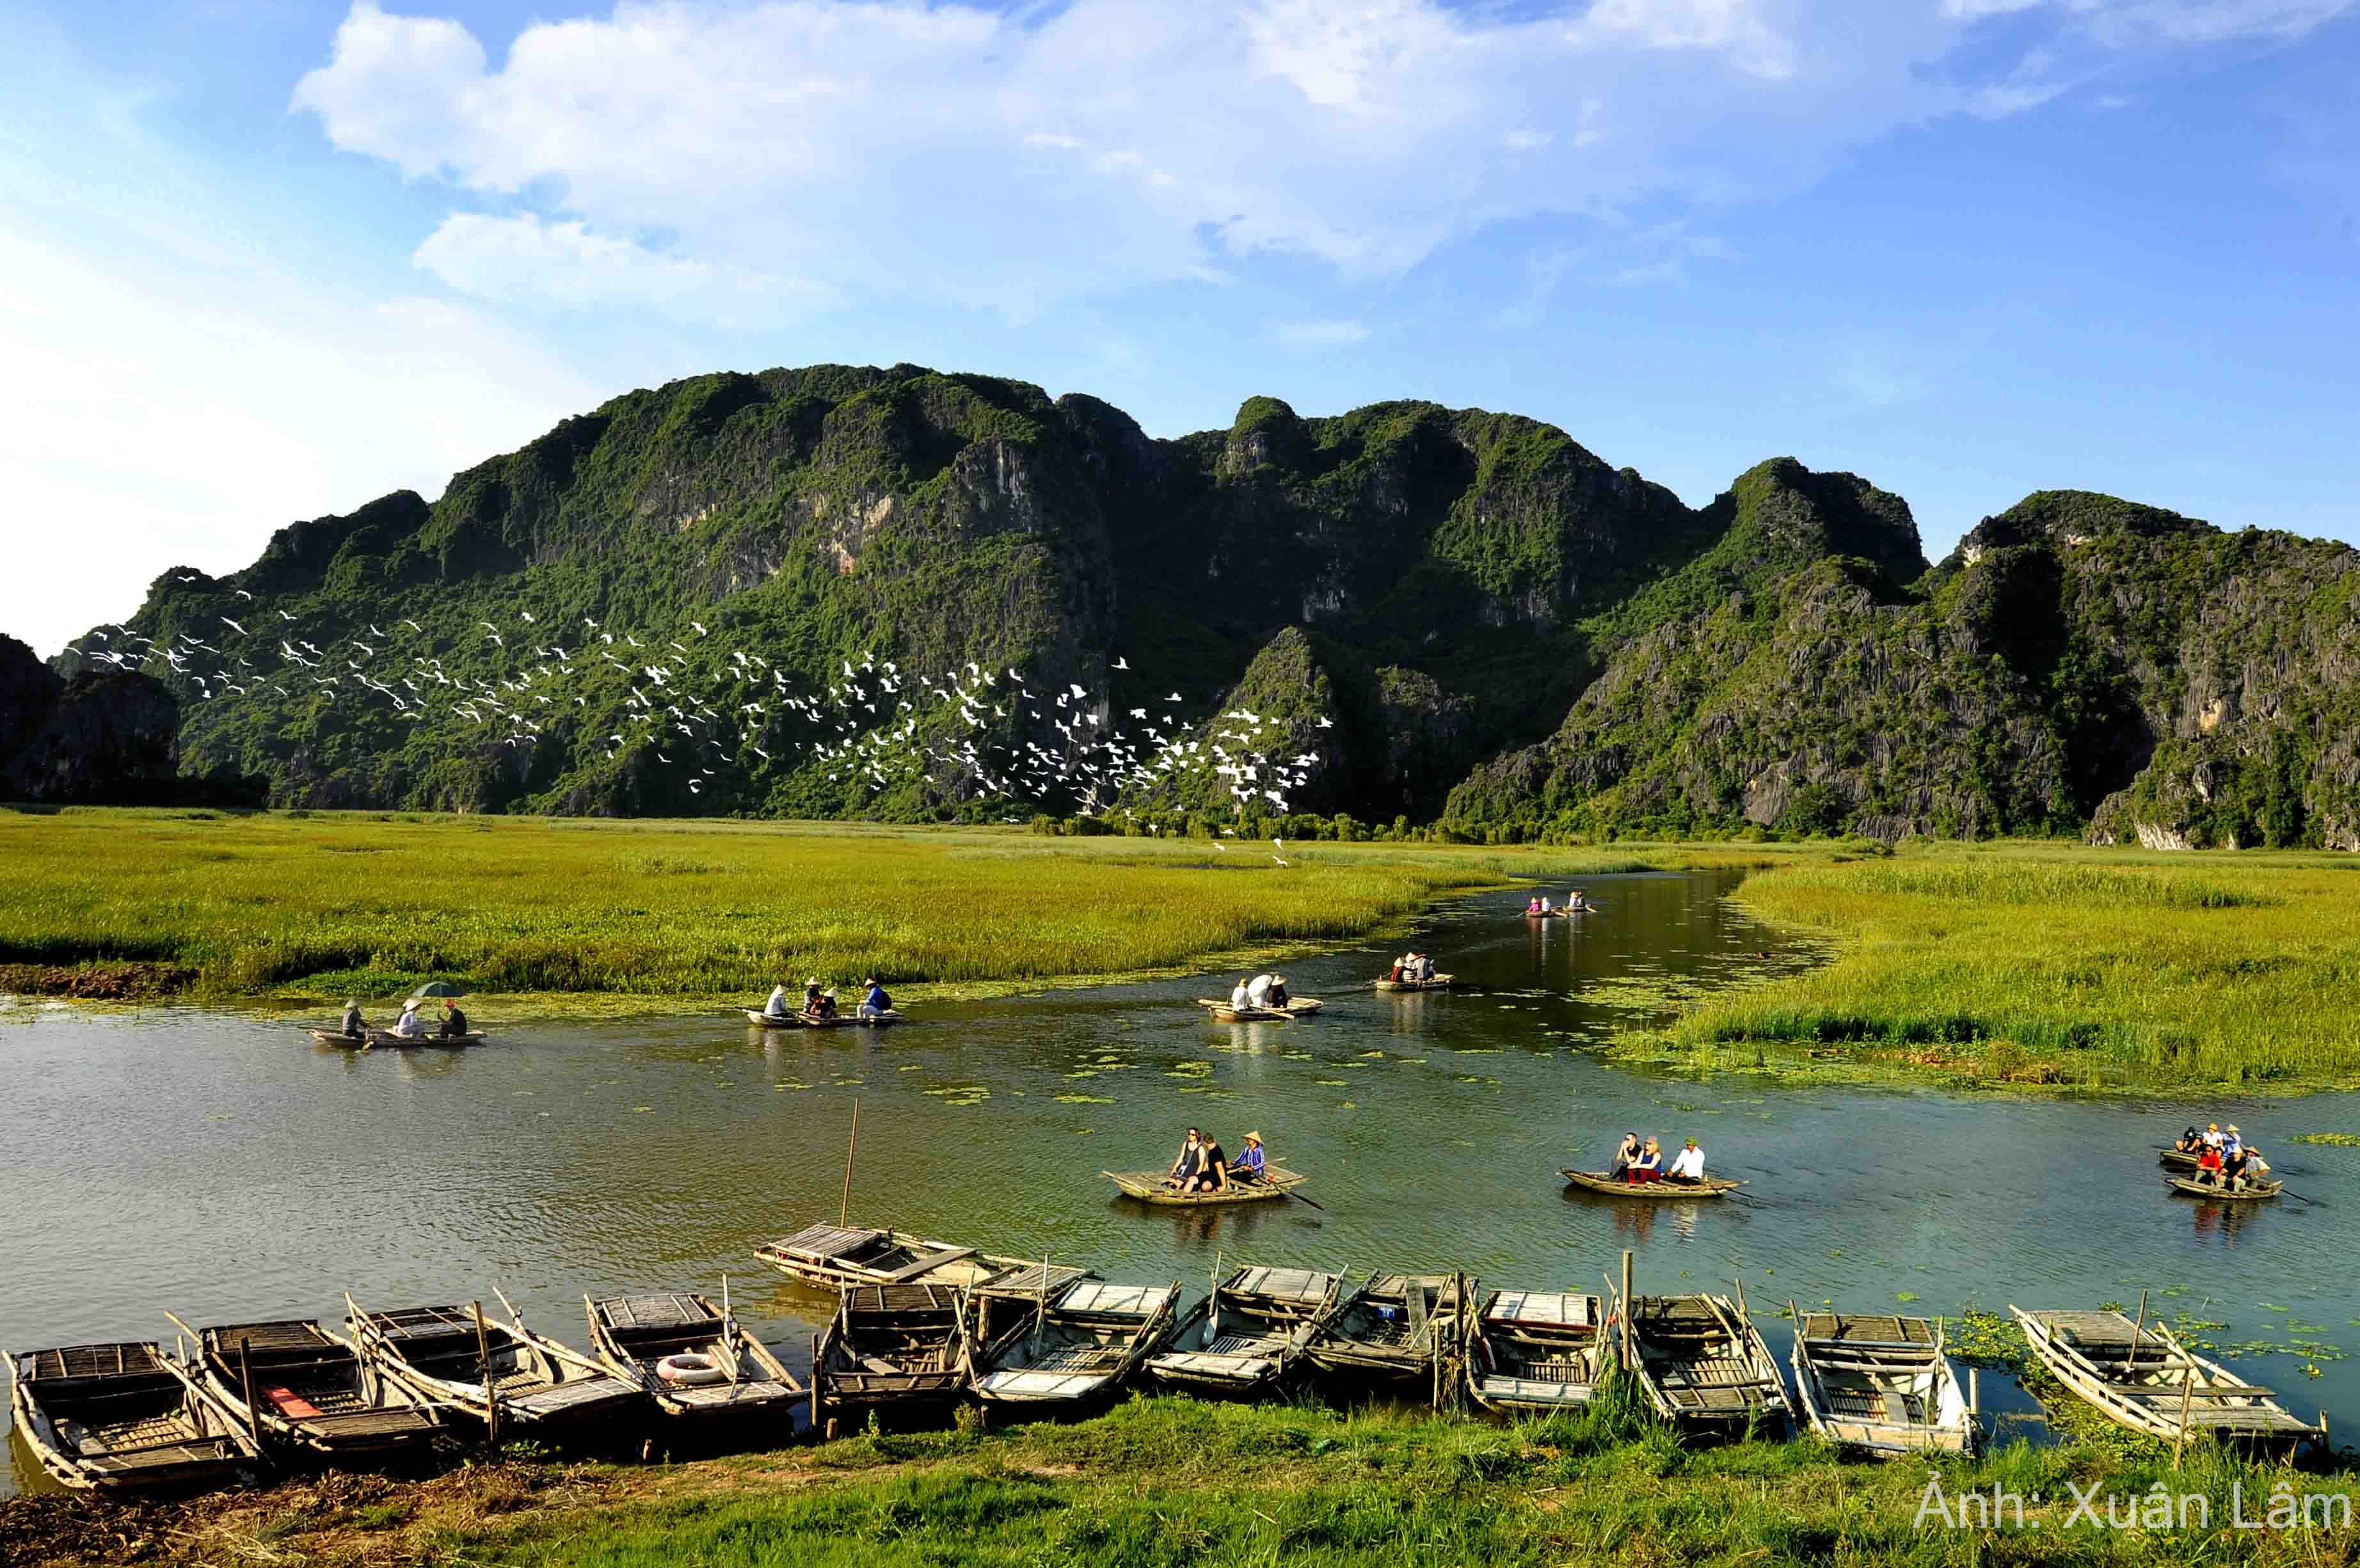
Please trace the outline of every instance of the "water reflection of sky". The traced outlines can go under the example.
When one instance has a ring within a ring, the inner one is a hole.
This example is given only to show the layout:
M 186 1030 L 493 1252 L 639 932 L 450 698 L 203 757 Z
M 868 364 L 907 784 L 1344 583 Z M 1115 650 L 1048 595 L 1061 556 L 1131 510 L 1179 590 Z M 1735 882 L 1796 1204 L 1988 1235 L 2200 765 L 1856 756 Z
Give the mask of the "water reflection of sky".
M 2360 1344 L 2350 1271 L 2360 1150 L 2289 1143 L 2287 1134 L 2352 1127 L 2350 1099 L 2193 1105 L 1971 1100 L 1932 1094 L 1786 1088 L 1743 1077 L 1700 1083 L 1599 1065 L 1584 1050 L 1695 988 L 1802 959 L 1719 898 L 1711 877 L 1592 878 L 1601 914 L 1578 922 L 1524 920 L 1521 896 L 1485 896 L 1443 909 L 1410 936 L 1291 964 L 1293 990 L 1329 1001 L 1315 1022 L 1223 1028 L 1191 1005 L 1235 975 L 913 1009 L 919 1021 L 889 1032 L 776 1033 L 679 1019 L 511 1028 L 472 1053 L 354 1054 L 315 1048 L 292 1028 L 183 1009 L 139 1018 L 21 1004 L 0 1011 L 0 1136 L 10 1179 L 0 1186 L 0 1345 L 14 1348 L 165 1332 L 164 1308 L 191 1320 L 339 1312 L 344 1289 L 371 1305 L 473 1298 L 500 1283 L 539 1325 L 579 1341 L 584 1291 L 732 1281 L 741 1306 L 803 1357 L 829 1303 L 759 1270 L 750 1247 L 838 1210 L 851 1102 L 861 1103 L 852 1216 L 1009 1253 L 1087 1261 L 1114 1279 L 1203 1280 L 1227 1263 L 1464 1269 L 1492 1284 L 1596 1290 L 1627 1247 L 1647 1291 L 1743 1285 L 1750 1303 L 1922 1312 L 2150 1300 L 2163 1316 L 2229 1323 L 2213 1342 Z M 1193 1123 L 1236 1148 L 1247 1129 L 1313 1178 L 1304 1204 L 1170 1213 L 1117 1199 L 1099 1171 L 1163 1165 Z M 2287 1199 L 2257 1211 L 2168 1197 L 2151 1151 L 2191 1118 L 2240 1120 L 2314 1208 Z M 1623 1129 L 1701 1141 L 1712 1170 L 1749 1180 L 1742 1202 L 1640 1206 L 1565 1192 L 1558 1166 L 1599 1163 Z M 2242 1360 L 2300 1410 L 2360 1421 L 2354 1365 L 2320 1355 Z M 1364 984 L 1399 946 L 1429 949 L 1463 986 L 1448 996 L 1377 996 Z

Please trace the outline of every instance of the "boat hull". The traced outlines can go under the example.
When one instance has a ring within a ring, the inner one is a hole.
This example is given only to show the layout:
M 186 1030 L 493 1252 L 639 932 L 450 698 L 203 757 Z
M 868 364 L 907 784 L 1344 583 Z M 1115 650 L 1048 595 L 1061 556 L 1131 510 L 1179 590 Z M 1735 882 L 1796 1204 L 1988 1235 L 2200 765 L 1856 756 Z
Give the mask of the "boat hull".
M 1164 1186 L 1164 1172 L 1100 1172 L 1117 1184 L 1122 1194 L 1136 1201 L 1160 1206 L 1211 1206 L 1282 1200 L 1308 1179 L 1305 1175 L 1272 1166 L 1261 1182 L 1237 1183 L 1211 1192 L 1184 1192 Z
M 1642 1183 L 1624 1182 L 1605 1173 L 1561 1169 L 1560 1173 L 1571 1188 L 1612 1197 L 1643 1202 L 1711 1199 L 1722 1198 L 1745 1184 L 1744 1181 L 1726 1178 L 1707 1178 L 1699 1182 L 1690 1183 L 1662 1181 Z

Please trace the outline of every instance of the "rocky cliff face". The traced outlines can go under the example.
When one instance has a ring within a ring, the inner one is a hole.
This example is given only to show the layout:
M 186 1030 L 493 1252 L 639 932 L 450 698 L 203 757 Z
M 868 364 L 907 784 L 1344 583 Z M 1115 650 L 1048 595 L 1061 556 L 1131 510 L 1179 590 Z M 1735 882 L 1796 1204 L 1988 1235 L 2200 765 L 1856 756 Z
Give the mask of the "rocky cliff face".
M 2044 492 L 1984 522 L 1939 567 L 1928 568 L 1907 505 L 1861 478 L 1771 461 L 1699 509 L 1528 419 L 1404 401 L 1308 419 L 1275 398 L 1250 398 L 1228 429 L 1160 441 L 1099 400 L 919 368 L 819 367 L 705 377 L 626 397 L 462 474 L 433 505 L 406 494 L 279 531 L 254 566 L 221 580 L 166 572 L 127 629 L 165 651 L 143 664 L 180 699 L 180 767 L 192 774 L 266 774 L 279 803 L 584 812 L 989 817 L 1075 801 L 1011 799 L 986 756 L 1069 757 L 1107 730 L 1182 724 L 1192 746 L 1240 749 L 1238 712 L 1255 714 L 1253 755 L 1284 761 L 1295 784 L 1222 774 L 1131 785 L 1117 809 L 1405 817 L 1491 837 L 1754 822 L 1886 833 L 2089 831 L 2165 843 L 2353 842 L 2359 830 L 2354 553 L 2341 546 L 2212 527 L 2100 495 Z M 1098 712 L 1071 724 L 994 699 L 955 725 L 937 705 L 901 738 L 927 766 L 890 776 L 829 747 L 881 744 L 893 715 L 849 705 L 821 725 L 779 731 L 759 711 L 781 691 L 817 691 L 890 665 L 907 672 L 1007 671 L 1053 692 L 1081 685 Z M 716 661 L 715 688 L 670 721 L 753 712 L 749 742 L 683 763 L 634 718 L 633 674 L 675 642 Z M 438 699 L 456 682 L 521 692 L 540 670 L 571 680 L 525 722 L 490 726 Z
M 84 671 L 64 680 L 38 661 L 26 644 L 0 635 L 0 798 L 42 803 L 161 803 L 188 796 L 177 766 L 179 705 L 164 684 L 144 674 L 124 671 Z

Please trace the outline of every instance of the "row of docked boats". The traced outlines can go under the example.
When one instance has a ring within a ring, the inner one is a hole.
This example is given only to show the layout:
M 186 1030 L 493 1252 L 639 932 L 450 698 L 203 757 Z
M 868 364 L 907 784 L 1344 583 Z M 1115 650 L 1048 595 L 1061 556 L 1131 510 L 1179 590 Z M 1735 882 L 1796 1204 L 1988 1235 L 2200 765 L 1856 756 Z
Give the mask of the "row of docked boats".
M 1890 1314 L 1795 1311 L 1790 1384 L 1738 1292 L 1647 1295 L 1609 1287 L 1609 1295 L 1483 1286 L 1466 1273 L 1366 1273 L 1249 1265 L 1217 1273 L 1207 1296 L 1185 1308 L 1180 1282 L 1108 1282 L 1087 1268 L 999 1256 L 895 1232 L 820 1225 L 759 1249 L 781 1272 L 837 1297 L 804 1380 L 736 1317 L 726 1277 L 718 1302 L 692 1290 L 585 1298 L 586 1352 L 534 1329 L 511 1301 L 372 1309 L 348 1298 L 341 1332 L 305 1319 L 188 1326 L 176 1341 L 81 1345 L 10 1356 L 14 1421 L 42 1468 L 67 1487 L 122 1491 L 202 1489 L 283 1466 L 387 1465 L 453 1438 L 511 1436 L 612 1447 L 731 1441 L 768 1445 L 878 1417 L 921 1422 L 967 1403 L 1028 1419 L 1098 1411 L 1132 1387 L 1230 1399 L 1276 1398 L 1314 1384 L 1349 1398 L 1380 1394 L 1518 1415 L 1580 1408 L 1620 1377 L 1657 1416 L 1693 1438 L 1788 1434 L 1799 1427 L 1877 1455 L 1972 1449 L 1977 1413 L 1951 1366 L 1939 1322 Z M 2033 1356 L 2066 1393 L 2136 1433 L 2169 1440 L 2194 1433 L 2278 1454 L 2325 1442 L 2326 1432 L 2140 1314 L 2012 1309 Z

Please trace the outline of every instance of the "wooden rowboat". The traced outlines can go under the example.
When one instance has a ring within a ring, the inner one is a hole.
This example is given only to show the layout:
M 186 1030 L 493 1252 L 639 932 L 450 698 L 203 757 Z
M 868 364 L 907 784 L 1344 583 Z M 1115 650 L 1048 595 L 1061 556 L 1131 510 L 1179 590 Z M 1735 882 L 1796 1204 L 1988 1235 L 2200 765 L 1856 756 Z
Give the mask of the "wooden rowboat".
M 1100 1172 L 1117 1184 L 1124 1195 L 1148 1203 L 1167 1206 L 1198 1206 L 1262 1202 L 1284 1198 L 1308 1178 L 1273 1161 L 1267 1165 L 1263 1180 L 1253 1182 L 1235 1182 L 1216 1192 L 1183 1192 L 1164 1185 L 1167 1171 Z
M 2169 1169 L 2194 1171 L 2199 1168 L 2201 1156 L 2169 1147 L 2158 1149 L 2159 1164 Z
M 1883 1457 L 1927 1452 L 1968 1453 L 1976 1439 L 1973 1419 L 1944 1350 L 1939 1327 L 1923 1318 L 1815 1312 L 1798 1316 L 1792 1362 L 1800 1406 L 1811 1428 L 1832 1443 L 1852 1445 Z
M 1044 1301 L 1035 1301 L 1021 1318 L 970 1354 L 967 1385 L 979 1401 L 1046 1412 L 1094 1408 L 1111 1400 L 1148 1356 L 1164 1348 L 1175 1330 L 1181 1287 L 1176 1280 L 1168 1286 L 1120 1285 L 1092 1280 L 1076 1283 Z
M 2169 1177 L 2167 1185 L 2174 1192 L 2212 1201 L 2246 1202 L 2274 1199 L 2284 1191 L 2283 1180 L 2250 1182 L 2239 1189 L 2188 1178 Z
M 1439 1392 L 1438 1364 L 1458 1346 L 1461 1317 L 1459 1290 L 1464 1284 L 1471 1296 L 1473 1284 L 1454 1274 L 1375 1275 L 1321 1316 L 1304 1345 L 1304 1356 L 1314 1367 L 1332 1377 L 1390 1384 L 1422 1381 Z
M 833 1438 L 844 1415 L 859 1417 L 872 1411 L 921 1410 L 937 1413 L 958 1399 L 967 1388 L 969 1350 L 963 1291 L 936 1283 L 846 1287 L 840 1296 L 836 1316 L 814 1345 L 813 1402 L 814 1424 Z
M 879 1230 L 818 1222 L 793 1235 L 757 1247 L 754 1255 L 781 1271 L 815 1288 L 832 1290 L 857 1285 L 929 1283 L 964 1289 L 987 1285 L 1016 1270 L 1038 1265 L 1021 1258 L 979 1253 L 977 1249 L 889 1229 Z M 1069 1277 L 1078 1278 L 1088 1271 L 1076 1269 Z
M 1223 1022 L 1278 1021 L 1308 1017 L 1319 1011 L 1324 1004 L 1320 998 L 1293 998 L 1282 1008 L 1234 1008 L 1227 1001 L 1212 998 L 1197 998 L 1198 1005 L 1207 1008 L 1215 1019 Z
M 608 1375 L 644 1387 L 667 1416 L 705 1426 L 742 1420 L 773 1425 L 782 1433 L 792 1432 L 794 1409 L 809 1392 L 762 1342 L 699 1292 L 673 1291 L 585 1301 L 595 1359 Z
M 1630 1306 L 1639 1382 L 1658 1414 L 1692 1432 L 1719 1436 L 1741 1436 L 1750 1427 L 1769 1427 L 1781 1434 L 1792 1424 L 1784 1377 L 1759 1332 L 1738 1303 L 1715 1294 L 1639 1297 Z
M 2196 1356 L 2163 1325 L 2111 1311 L 2025 1310 L 2011 1305 L 2009 1310 L 2024 1330 L 2031 1354 L 2070 1392 L 2125 1429 L 2170 1443 L 2185 1432 L 2209 1433 L 2221 1440 L 2281 1454 L 2326 1442 L 2324 1421 L 2316 1426 L 2301 1421 L 2278 1402 L 2271 1389 L 2246 1384 L 2222 1365 Z
M 246 1425 L 235 1420 L 178 1361 L 152 1342 L 123 1342 L 21 1352 L 9 1357 L 15 1427 L 47 1475 L 67 1488 L 119 1493 L 197 1490 L 254 1477 L 265 1465 Z
M 648 1390 L 640 1377 L 617 1376 L 593 1357 L 528 1330 L 511 1305 L 509 1322 L 479 1315 L 473 1304 L 452 1304 L 376 1311 L 364 1311 L 347 1296 L 346 1326 L 357 1349 L 388 1378 L 406 1385 L 432 1403 L 491 1426 L 496 1408 L 498 1431 L 539 1437 L 654 1415 Z
M 398 1048 L 457 1048 L 481 1044 L 487 1039 L 485 1030 L 472 1030 L 459 1036 L 449 1036 L 433 1032 L 413 1037 L 400 1035 L 390 1029 L 373 1028 L 357 1037 L 334 1030 L 312 1029 L 308 1032 L 319 1043 L 354 1050 Z
M 770 1029 L 825 1029 L 848 1027 L 888 1027 L 903 1019 L 896 1008 L 871 1016 L 861 1016 L 857 1013 L 840 1013 L 833 1018 L 816 1018 L 798 1013 L 773 1015 L 757 1009 L 747 1009 L 744 1016 L 749 1023 Z
M 285 1320 L 192 1329 L 180 1325 L 197 1341 L 196 1367 L 207 1392 L 232 1418 L 269 1445 L 347 1464 L 388 1459 L 421 1451 L 443 1427 L 437 1410 L 415 1391 L 381 1375 L 350 1343 L 333 1336 L 311 1320 Z
M 1587 1294 L 1501 1290 L 1483 1301 L 1470 1331 L 1464 1365 L 1468 1394 L 1480 1407 L 1498 1412 L 1552 1411 L 1586 1404 L 1616 1360 L 1614 1343 L 1603 1334 L 1600 1298 Z
M 1627 1182 L 1601 1171 L 1584 1171 L 1561 1168 L 1560 1174 L 1572 1187 L 1616 1197 L 1649 1201 L 1720 1198 L 1747 1183 L 1743 1180 L 1708 1177 L 1698 1182 L 1677 1182 L 1665 1180 L 1641 1183 Z
M 1380 992 L 1418 992 L 1448 990 L 1452 985 L 1454 975 L 1438 973 L 1430 980 L 1395 980 L 1381 977 L 1372 982 L 1373 988 Z
M 1246 1267 L 1235 1271 L 1182 1319 L 1165 1349 L 1148 1356 L 1142 1369 L 1147 1379 L 1164 1388 L 1237 1398 L 1251 1397 L 1275 1388 L 1296 1367 L 1305 1343 L 1340 1290 L 1341 1275 L 1307 1270 Z

